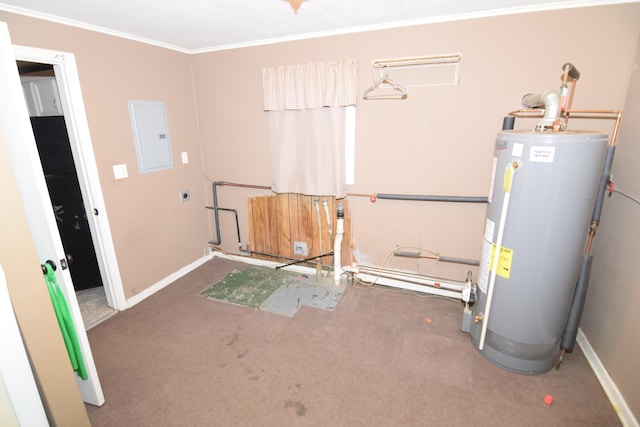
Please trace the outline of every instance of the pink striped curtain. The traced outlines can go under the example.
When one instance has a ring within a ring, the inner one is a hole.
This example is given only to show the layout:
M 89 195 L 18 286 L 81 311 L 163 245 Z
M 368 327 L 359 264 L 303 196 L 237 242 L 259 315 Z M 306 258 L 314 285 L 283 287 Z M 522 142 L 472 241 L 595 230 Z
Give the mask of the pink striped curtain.
M 357 98 L 357 62 L 354 58 L 343 61 L 262 68 L 264 109 L 269 116 L 270 128 L 272 190 L 277 193 L 297 193 L 311 195 L 330 195 L 340 198 L 346 197 L 347 189 L 345 174 L 345 119 L 347 106 L 355 106 Z
M 340 107 L 352 105 L 356 105 L 357 95 L 357 60 L 353 59 L 324 63 L 314 63 L 271 67 L 262 69 L 264 111 L 298 110 L 328 107 Z

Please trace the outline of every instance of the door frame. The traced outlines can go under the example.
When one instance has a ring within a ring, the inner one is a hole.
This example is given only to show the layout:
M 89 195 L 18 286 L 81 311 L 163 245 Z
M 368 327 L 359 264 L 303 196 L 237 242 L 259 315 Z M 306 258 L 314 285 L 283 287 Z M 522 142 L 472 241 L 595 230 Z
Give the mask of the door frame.
M 102 278 L 106 297 L 109 306 L 118 310 L 125 310 L 127 306 L 104 202 L 94 153 L 76 67 L 75 56 L 71 53 L 14 45 L 14 55 L 17 60 L 53 65 L 56 81 L 60 96 L 72 152 L 91 233 Z M 97 209 L 98 215 L 91 215 Z

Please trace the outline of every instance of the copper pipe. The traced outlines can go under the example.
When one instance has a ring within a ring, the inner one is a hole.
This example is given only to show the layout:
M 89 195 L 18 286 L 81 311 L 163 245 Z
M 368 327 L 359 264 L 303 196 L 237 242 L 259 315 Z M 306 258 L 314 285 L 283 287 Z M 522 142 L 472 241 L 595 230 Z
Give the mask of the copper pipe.
M 574 114 L 573 118 L 584 118 L 579 116 L 574 116 L 577 114 L 598 115 L 596 114 L 605 115 L 611 115 L 614 117 L 601 117 L 605 119 L 615 119 L 616 121 L 609 146 L 616 146 L 622 115 L 622 112 L 617 110 L 589 110 L 581 109 L 579 110 L 567 110 L 564 112 L 566 117 L 570 114 Z M 524 110 L 526 109 L 520 109 L 509 112 L 507 115 L 516 117 L 520 115 L 536 116 L 544 114 L 544 110 L 538 109 Z M 592 118 L 599 118 L 597 117 L 589 117 Z
M 592 224 L 591 228 L 588 235 L 588 238 L 585 250 L 585 254 L 588 255 L 590 254 L 591 246 L 596 232 L 597 224 Z
M 617 139 L 621 122 L 622 114 L 622 112 L 618 111 L 616 111 L 616 122 L 614 126 L 614 130 L 612 134 L 610 145 L 613 147 L 615 147 L 617 143 Z
M 611 119 L 615 118 L 616 122 L 614 128 L 611 139 L 610 146 L 616 146 L 618 134 L 622 116 L 622 112 L 617 110 L 567 110 L 566 113 L 587 114 L 608 114 L 616 116 L 614 117 L 602 117 L 607 119 Z
M 571 110 L 567 110 L 567 112 L 574 113 L 581 113 L 600 114 L 609 114 L 616 115 L 620 113 L 616 110 L 610 110 L 590 109 L 575 109 Z
M 564 122 L 562 126 L 562 130 L 566 130 L 568 125 L 569 116 L 569 112 L 571 109 L 572 102 L 574 94 L 576 81 L 574 80 L 571 85 L 571 87 L 567 103 L 565 109 L 564 108 L 565 112 Z
M 575 78 L 572 82 L 571 87 L 569 91 L 569 95 L 567 96 L 563 94 L 563 89 L 568 88 L 567 84 L 569 80 L 569 73 L 572 68 L 572 64 L 568 63 L 563 66 L 563 73 L 561 77 L 560 95 L 561 97 L 560 105 L 557 114 L 556 119 L 553 126 L 554 130 L 566 130 L 568 122 L 568 116 L 569 115 L 565 114 L 563 123 L 564 124 L 560 125 L 562 115 L 565 111 L 570 109 L 572 101 L 575 88 Z
M 536 116 L 544 115 L 544 110 L 542 109 L 533 109 L 527 110 L 523 109 L 519 109 L 519 110 L 512 111 L 508 113 L 508 116 L 512 116 L 517 117 L 520 115 L 526 114 L 526 115 L 535 117 Z

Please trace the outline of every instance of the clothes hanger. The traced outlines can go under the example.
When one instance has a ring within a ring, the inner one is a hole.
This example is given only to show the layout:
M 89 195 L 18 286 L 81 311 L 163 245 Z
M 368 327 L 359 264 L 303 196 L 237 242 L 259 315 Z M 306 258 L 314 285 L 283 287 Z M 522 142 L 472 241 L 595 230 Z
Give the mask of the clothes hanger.
M 407 89 L 403 86 L 395 82 L 389 78 L 386 72 L 383 77 L 374 83 L 374 85 L 369 88 L 364 92 L 363 97 L 365 99 L 378 99 L 382 98 L 391 99 L 406 99 L 408 94 Z M 394 91 L 391 93 L 373 94 L 371 93 L 381 88 L 384 84 L 386 88 L 388 85 Z

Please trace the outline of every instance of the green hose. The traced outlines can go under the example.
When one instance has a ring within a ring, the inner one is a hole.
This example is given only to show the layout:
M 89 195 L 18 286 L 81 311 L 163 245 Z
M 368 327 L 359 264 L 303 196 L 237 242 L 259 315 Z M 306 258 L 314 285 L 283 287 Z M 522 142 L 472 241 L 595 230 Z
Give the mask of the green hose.
M 86 380 L 88 377 L 77 336 L 66 300 L 58 285 L 53 268 L 47 263 L 43 265 L 46 267 L 45 280 L 58 322 L 67 350 L 71 364 L 73 369 L 81 379 Z

